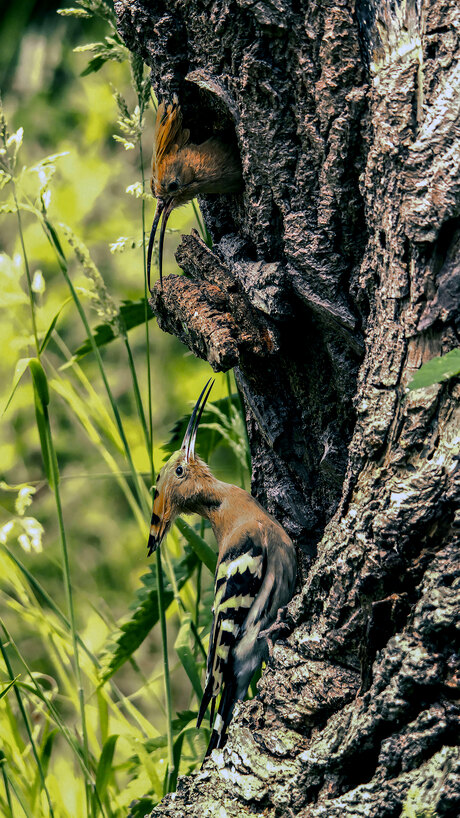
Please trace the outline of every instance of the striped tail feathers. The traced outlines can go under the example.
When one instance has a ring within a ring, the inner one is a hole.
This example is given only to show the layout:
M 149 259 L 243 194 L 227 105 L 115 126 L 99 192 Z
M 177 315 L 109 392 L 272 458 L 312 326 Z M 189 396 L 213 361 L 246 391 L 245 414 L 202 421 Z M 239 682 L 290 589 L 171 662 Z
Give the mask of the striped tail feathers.
M 252 673 L 247 678 L 247 673 L 243 671 L 244 679 L 239 677 L 235 670 L 234 657 L 241 634 L 244 630 L 247 617 L 263 583 L 266 566 L 266 554 L 264 548 L 246 535 L 243 541 L 228 549 L 218 565 L 216 573 L 215 586 L 214 617 L 208 656 L 206 682 L 197 722 L 198 727 L 201 723 L 211 699 L 211 725 L 216 697 L 222 692 L 221 700 L 214 724 L 207 755 L 216 747 L 223 746 L 227 728 L 237 698 L 244 698 Z
M 205 754 L 206 759 L 214 749 L 218 749 L 224 745 L 227 737 L 227 729 L 231 719 L 237 698 L 237 684 L 234 676 L 224 683 L 222 694 L 217 714 L 214 722 L 210 741 Z
M 209 669 L 211 665 L 210 660 L 213 655 L 212 641 L 213 637 L 213 632 L 211 632 L 211 638 L 208 655 L 207 668 L 205 687 L 203 694 L 197 719 L 196 727 L 199 728 L 206 713 L 209 703 L 211 702 L 210 726 L 212 726 L 216 699 L 216 695 L 213 695 L 214 691 L 214 680 Z

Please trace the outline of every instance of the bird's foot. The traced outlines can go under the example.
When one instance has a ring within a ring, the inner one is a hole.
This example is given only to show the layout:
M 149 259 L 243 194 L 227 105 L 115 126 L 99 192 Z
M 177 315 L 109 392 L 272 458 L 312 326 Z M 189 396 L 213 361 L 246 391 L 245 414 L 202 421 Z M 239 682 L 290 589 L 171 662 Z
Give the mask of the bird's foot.
M 276 620 L 267 628 L 259 633 L 258 639 L 266 639 L 270 658 L 272 657 L 274 648 L 274 642 L 278 637 L 273 638 L 272 635 L 277 634 L 282 630 L 292 631 L 292 623 L 288 623 L 285 618 L 287 613 L 287 606 L 278 610 Z

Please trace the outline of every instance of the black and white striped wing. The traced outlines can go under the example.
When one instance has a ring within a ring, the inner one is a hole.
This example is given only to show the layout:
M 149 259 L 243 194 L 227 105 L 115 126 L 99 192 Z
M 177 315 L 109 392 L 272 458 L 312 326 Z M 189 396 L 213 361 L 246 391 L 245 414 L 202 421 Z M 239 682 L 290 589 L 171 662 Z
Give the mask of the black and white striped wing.
M 251 607 L 261 588 L 266 569 L 266 549 L 247 535 L 244 540 L 228 550 L 217 567 L 214 593 L 213 622 L 208 655 L 205 688 L 198 718 L 197 727 L 201 722 L 212 698 L 211 723 L 213 718 L 215 699 L 221 690 L 226 702 L 219 707 L 220 720 L 225 728 L 230 718 L 235 701 L 237 686 L 234 670 L 232 652 L 237 642 Z

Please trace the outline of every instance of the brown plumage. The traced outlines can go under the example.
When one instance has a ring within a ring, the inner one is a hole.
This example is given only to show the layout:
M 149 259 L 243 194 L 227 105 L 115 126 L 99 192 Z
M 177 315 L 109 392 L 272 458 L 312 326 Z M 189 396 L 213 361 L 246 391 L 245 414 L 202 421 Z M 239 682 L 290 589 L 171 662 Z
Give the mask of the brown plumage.
M 294 592 L 296 572 L 296 561 L 293 543 L 279 523 L 249 494 L 240 488 L 216 479 L 205 462 L 195 455 L 195 442 L 199 421 L 211 387 L 208 381 L 199 398 L 191 417 L 181 449 L 172 455 L 159 474 L 155 495 L 149 541 L 149 555 L 158 547 L 178 513 L 197 513 L 209 520 L 218 545 L 218 557 L 215 578 L 213 616 L 208 655 L 205 687 L 197 722 L 199 726 L 211 702 L 211 725 L 217 696 L 222 693 L 206 755 L 225 743 L 227 729 L 236 701 L 244 698 L 253 674 L 267 655 L 267 632 L 275 622 L 279 610 L 289 602 Z
M 160 282 L 162 282 L 162 260 L 164 235 L 168 218 L 173 209 L 187 203 L 200 194 L 225 193 L 236 193 L 242 189 L 242 178 L 240 160 L 233 148 L 218 137 L 212 137 L 198 145 L 189 142 L 190 131 L 182 127 L 182 116 L 176 95 L 172 103 L 167 105 L 163 102 L 158 106 L 155 123 L 151 186 L 152 193 L 157 199 L 157 207 L 150 236 L 147 260 L 148 285 L 150 290 L 150 269 L 154 240 L 161 214 L 163 214 L 160 236 L 159 254 Z

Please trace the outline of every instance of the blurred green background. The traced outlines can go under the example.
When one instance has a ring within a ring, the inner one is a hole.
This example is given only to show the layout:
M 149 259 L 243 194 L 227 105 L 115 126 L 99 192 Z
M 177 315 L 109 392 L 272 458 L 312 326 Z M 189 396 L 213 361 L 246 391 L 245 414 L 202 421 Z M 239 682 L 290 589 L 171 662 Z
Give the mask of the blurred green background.
M 214 542 L 201 521 L 189 518 L 185 536 L 175 528 L 162 548 L 170 678 L 171 708 L 168 716 L 161 631 L 157 621 L 157 562 L 145 558 L 152 477 L 150 454 L 152 437 L 154 470 L 160 468 L 173 425 L 189 412 L 211 370 L 172 337 L 161 332 L 154 319 L 144 323 L 143 206 L 147 239 L 156 203 L 149 195 L 136 197 L 126 189 L 149 181 L 154 107 L 149 98 L 148 73 L 117 39 L 110 8 L 97 0 L 80 3 L 77 16 L 59 16 L 53 3 L 18 0 L 2 8 L 0 23 L 0 70 L 5 129 L 1 151 L 0 252 L 1 435 L 0 492 L 0 606 L 2 649 L 0 660 L 0 816 L 123 816 L 132 800 L 148 795 L 137 807 L 140 816 L 174 784 L 178 769 L 184 773 L 201 763 L 208 733 L 193 729 L 213 601 L 211 572 L 193 555 L 193 533 Z M 248 457 L 244 426 L 231 377 L 218 375 L 212 396 L 215 406 L 204 417 L 197 444 L 219 478 L 248 486 Z M 37 356 L 33 320 L 50 391 L 50 406 L 39 405 L 48 418 L 60 476 L 59 491 L 51 491 L 45 470 L 28 359 Z M 92 349 L 82 357 L 75 354 L 88 337 L 62 269 L 63 264 L 93 331 L 98 326 L 117 336 L 122 304 L 138 324 L 100 348 L 100 363 Z M 173 255 L 181 234 L 198 225 L 192 205 L 173 212 L 165 242 L 164 273 L 178 272 Z M 145 104 L 141 138 L 136 106 Z M 58 501 L 62 503 L 64 534 L 59 525 Z M 70 623 L 69 591 L 72 595 L 75 621 Z M 98 44 L 90 51 L 73 51 L 89 43 Z M 62 244 L 66 262 L 60 260 L 56 242 Z M 75 639 L 78 645 L 79 669 L 75 660 Z M 143 407 L 136 399 L 136 379 Z

